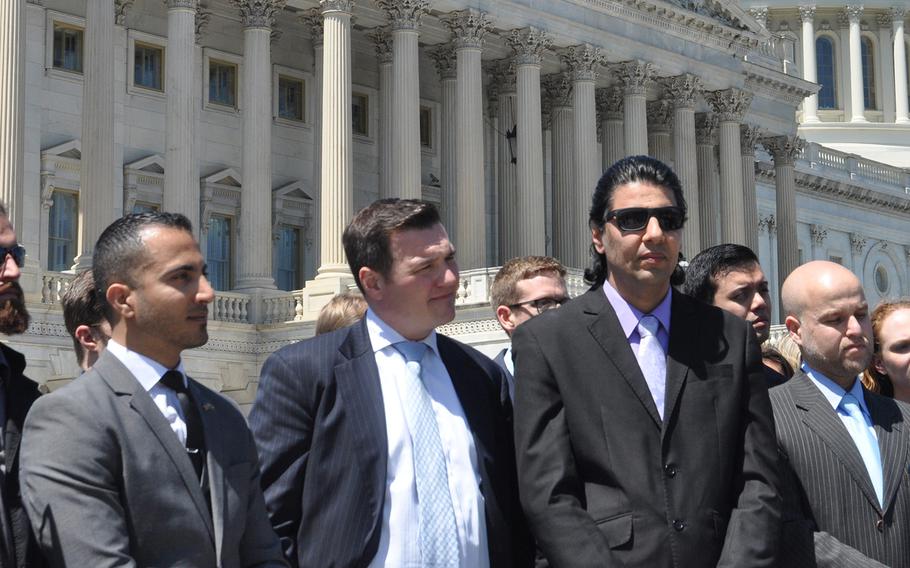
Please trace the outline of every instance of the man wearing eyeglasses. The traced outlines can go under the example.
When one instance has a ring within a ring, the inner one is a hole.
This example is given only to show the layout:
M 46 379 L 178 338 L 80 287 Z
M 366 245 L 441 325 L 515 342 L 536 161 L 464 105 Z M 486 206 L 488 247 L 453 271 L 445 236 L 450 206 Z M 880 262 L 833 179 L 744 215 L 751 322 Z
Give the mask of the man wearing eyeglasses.
M 562 264 L 552 257 L 540 256 L 528 256 L 509 259 L 498 271 L 490 290 L 491 300 L 499 324 L 510 338 L 518 326 L 545 311 L 559 307 L 569 299 L 567 293 L 564 279 L 566 271 Z M 504 371 L 507 378 L 508 400 L 514 400 L 514 368 L 511 345 L 501 351 L 494 360 Z M 506 393 L 502 393 L 504 403 Z
M 20 436 L 25 418 L 32 404 L 40 395 L 37 384 L 23 375 L 26 364 L 25 357 L 5 344 L 0 342 L 0 481 L 0 510 L 0 567 L 44 567 L 44 562 L 31 531 L 19 488 L 19 464 L 18 455 Z M 24 334 L 29 324 L 29 315 L 26 308 L 23 291 L 18 282 L 21 268 L 25 262 L 25 249 L 19 245 L 6 208 L 0 203 L 0 303 L 0 333 L 8 335 Z
M 516 378 L 514 423 L 520 495 L 528 521 L 540 549 L 551 565 L 561 567 L 630 566 L 704 568 L 774 566 L 781 517 L 775 439 L 768 396 L 756 337 L 744 320 L 670 289 L 677 262 L 687 207 L 678 178 L 666 165 L 646 156 L 634 156 L 618 161 L 603 175 L 594 193 L 589 218 L 595 263 L 585 274 L 593 288 L 560 309 L 547 312 L 517 328 L 513 338 Z

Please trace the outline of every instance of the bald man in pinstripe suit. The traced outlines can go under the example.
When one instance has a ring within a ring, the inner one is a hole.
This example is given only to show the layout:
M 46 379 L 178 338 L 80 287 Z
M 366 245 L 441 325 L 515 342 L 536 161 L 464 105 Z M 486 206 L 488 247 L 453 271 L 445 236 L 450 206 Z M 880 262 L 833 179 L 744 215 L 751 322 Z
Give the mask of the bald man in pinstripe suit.
M 910 462 L 910 406 L 865 390 L 857 377 L 872 359 L 872 338 L 869 311 L 860 282 L 849 270 L 831 262 L 815 261 L 797 268 L 784 282 L 782 297 L 788 331 L 800 348 L 804 364 L 789 382 L 770 391 L 783 467 L 782 488 L 785 509 L 780 565 L 786 567 L 832 567 L 845 568 L 910 567 Z

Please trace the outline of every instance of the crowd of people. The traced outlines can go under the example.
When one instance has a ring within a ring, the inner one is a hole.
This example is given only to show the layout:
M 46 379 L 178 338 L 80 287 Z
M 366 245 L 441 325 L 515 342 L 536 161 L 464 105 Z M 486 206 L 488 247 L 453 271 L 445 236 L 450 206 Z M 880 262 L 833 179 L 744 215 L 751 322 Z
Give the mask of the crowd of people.
M 600 566 L 679 567 L 910 567 L 910 368 L 910 301 L 892 301 L 870 309 L 857 276 L 835 262 L 813 261 L 796 268 L 782 283 L 780 310 L 789 344 L 770 346 L 771 302 L 768 283 L 755 252 L 737 243 L 714 246 L 681 264 L 680 243 L 688 208 L 678 178 L 669 167 L 650 157 L 632 156 L 609 167 L 594 190 L 589 218 L 593 262 L 584 275 L 591 289 L 570 301 L 562 263 L 544 255 L 511 259 L 499 270 L 490 290 L 492 310 L 511 343 L 493 359 L 435 331 L 454 318 L 459 278 L 455 249 L 434 205 L 418 200 L 380 199 L 356 214 L 341 238 L 359 294 L 340 294 L 324 309 L 313 337 L 272 352 L 262 367 L 256 399 L 247 420 L 234 403 L 187 376 L 180 353 L 207 343 L 208 304 L 215 298 L 191 223 L 180 214 L 152 212 L 128 215 L 109 225 L 94 246 L 92 270 L 76 275 L 62 299 L 64 316 L 83 375 L 46 396 L 24 375 L 25 357 L 0 342 L 0 567 L 447 567 Z M 23 333 L 30 322 L 18 280 L 25 258 L 6 211 L 0 210 L 0 333 Z

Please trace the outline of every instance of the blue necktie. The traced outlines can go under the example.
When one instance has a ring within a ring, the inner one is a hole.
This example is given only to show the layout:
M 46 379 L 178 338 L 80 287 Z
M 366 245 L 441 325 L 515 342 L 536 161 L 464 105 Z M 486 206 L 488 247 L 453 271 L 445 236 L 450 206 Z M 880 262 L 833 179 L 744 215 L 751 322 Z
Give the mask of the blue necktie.
M 863 460 L 880 504 L 883 508 L 883 477 L 880 452 L 877 440 L 870 428 L 865 416 L 856 398 L 849 391 L 843 397 L 839 406 L 847 415 L 849 419 L 844 422 Z
M 419 522 L 419 539 L 423 567 L 457 567 L 459 562 L 456 521 L 448 481 L 447 468 L 438 425 L 429 395 L 422 380 L 421 361 L 427 349 L 427 345 L 421 342 L 399 342 L 394 346 L 405 358 L 409 372 L 403 381 L 401 392 L 405 415 L 412 442 L 417 493 Z
M 642 317 L 637 328 L 640 335 L 640 340 L 637 357 L 641 369 L 658 410 L 660 417 L 664 419 L 664 406 L 666 383 L 666 356 L 657 335 L 661 323 L 655 316 L 648 314 Z

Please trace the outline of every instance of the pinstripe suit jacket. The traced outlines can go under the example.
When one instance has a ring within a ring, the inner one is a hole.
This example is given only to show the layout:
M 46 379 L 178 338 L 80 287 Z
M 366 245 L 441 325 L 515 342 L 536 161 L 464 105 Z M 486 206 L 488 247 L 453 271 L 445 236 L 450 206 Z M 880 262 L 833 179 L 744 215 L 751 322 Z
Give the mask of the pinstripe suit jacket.
M 848 567 L 865 568 L 883 566 L 895 568 L 910 567 L 910 480 L 908 476 L 910 406 L 865 390 L 865 398 L 879 442 L 884 476 L 884 507 L 880 506 L 862 459 L 843 423 L 819 390 L 803 372 L 797 371 L 793 378 L 785 384 L 770 391 L 783 467 L 782 490 L 785 506 L 781 563 L 783 567 Z
M 376 554 L 379 543 L 386 487 L 388 446 L 380 380 L 365 321 L 285 347 L 270 356 L 263 367 L 257 397 L 249 420 L 261 454 L 263 486 L 272 523 L 293 566 L 326 568 L 367 566 Z M 511 426 L 500 400 L 502 373 L 490 359 L 470 348 L 440 334 L 437 345 L 473 433 L 484 498 L 491 568 L 530 565 L 533 551 L 518 500 Z

